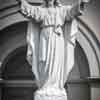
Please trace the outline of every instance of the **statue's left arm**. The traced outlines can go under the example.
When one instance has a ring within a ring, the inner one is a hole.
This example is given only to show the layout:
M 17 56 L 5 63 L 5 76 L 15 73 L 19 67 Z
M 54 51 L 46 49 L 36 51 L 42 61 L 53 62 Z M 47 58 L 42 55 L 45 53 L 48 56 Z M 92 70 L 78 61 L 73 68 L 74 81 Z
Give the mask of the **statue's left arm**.
M 90 1 L 91 0 L 79 0 L 79 2 L 71 7 L 70 14 L 72 17 L 76 17 L 82 15 L 84 10 L 86 6 Z
M 66 22 L 67 21 L 71 20 L 76 17 L 82 15 L 86 6 L 90 1 L 91 0 L 79 0 L 79 2 L 73 5 L 65 6 L 64 12 L 65 16 L 64 14 L 65 18 Z
M 29 3 L 27 0 L 17 0 L 20 4 L 20 9 L 22 13 L 23 14 L 28 18 L 34 19 L 38 22 L 40 22 L 42 19 L 42 10 L 40 9 L 43 9 L 39 6 L 34 6 L 30 4 Z
M 65 7 L 63 12 L 65 21 L 68 21 L 66 22 L 71 21 L 71 25 L 69 25 L 69 24 L 68 22 L 67 25 L 68 23 L 67 27 L 65 29 L 69 32 L 66 32 L 70 34 L 70 37 L 66 34 L 65 36 L 66 40 L 67 38 L 70 38 L 71 36 L 72 40 L 71 42 L 75 47 L 76 34 L 78 31 L 78 25 L 76 21 L 74 21 L 72 20 L 76 18 L 75 17 L 82 15 L 86 5 L 91 1 L 89 0 L 79 0 L 79 2 L 78 3 L 71 6 L 72 5 L 66 6 Z M 70 27 L 68 29 L 68 25 L 70 26 Z M 71 39 L 68 39 L 68 41 L 69 40 Z

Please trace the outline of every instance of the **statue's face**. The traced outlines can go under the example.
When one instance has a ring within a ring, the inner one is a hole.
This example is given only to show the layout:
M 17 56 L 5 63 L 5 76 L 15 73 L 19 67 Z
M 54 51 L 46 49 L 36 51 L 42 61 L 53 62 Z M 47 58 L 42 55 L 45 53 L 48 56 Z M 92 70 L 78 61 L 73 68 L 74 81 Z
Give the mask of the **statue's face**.
M 43 1 L 50 2 L 54 2 L 56 0 L 45 0 Z
M 57 0 L 42 0 L 46 3 L 47 3 L 48 6 L 51 7 L 49 6 L 54 6 L 54 5 L 56 1 Z

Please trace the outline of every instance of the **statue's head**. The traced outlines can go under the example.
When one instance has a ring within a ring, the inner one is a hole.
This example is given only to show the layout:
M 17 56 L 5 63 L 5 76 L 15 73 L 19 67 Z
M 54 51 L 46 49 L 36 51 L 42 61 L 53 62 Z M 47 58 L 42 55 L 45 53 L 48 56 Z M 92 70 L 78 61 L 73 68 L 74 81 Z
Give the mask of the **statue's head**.
M 59 6 L 61 4 L 60 1 L 61 0 L 43 0 L 48 7 L 48 3 L 52 2 L 55 6 Z

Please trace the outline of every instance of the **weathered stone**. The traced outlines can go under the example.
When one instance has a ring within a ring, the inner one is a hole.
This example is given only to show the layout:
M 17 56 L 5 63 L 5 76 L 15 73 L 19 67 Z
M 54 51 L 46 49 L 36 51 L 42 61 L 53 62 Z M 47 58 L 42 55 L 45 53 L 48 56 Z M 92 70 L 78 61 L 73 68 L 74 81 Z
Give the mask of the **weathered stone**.
M 35 98 L 34 100 L 67 100 L 67 96 L 63 95 L 61 96 L 57 95 L 59 96 L 55 95 L 50 96 L 52 95 L 48 96 L 50 95 L 41 95 L 37 94 L 36 93 Z
M 43 90 L 41 89 L 36 91 L 35 94 L 34 100 L 67 100 L 67 95 L 64 89 L 62 90 L 58 89 L 54 89 L 50 88 L 52 89 L 47 90 L 49 89 L 45 89 Z

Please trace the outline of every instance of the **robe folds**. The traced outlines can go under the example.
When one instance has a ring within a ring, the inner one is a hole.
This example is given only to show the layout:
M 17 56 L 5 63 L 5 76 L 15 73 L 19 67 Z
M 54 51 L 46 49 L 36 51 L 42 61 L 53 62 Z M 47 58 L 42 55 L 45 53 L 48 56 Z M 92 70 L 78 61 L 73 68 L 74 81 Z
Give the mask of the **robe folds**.
M 65 81 L 64 81 L 65 83 L 67 79 L 69 74 L 71 71 L 74 65 L 74 49 L 76 44 L 75 40 L 76 42 L 77 33 L 78 35 L 78 25 L 76 20 L 71 21 L 73 22 L 68 22 L 67 24 L 67 21 L 63 29 L 64 39 L 64 72 L 65 70 L 64 75 Z M 35 75 L 36 75 L 38 81 L 39 79 L 39 75 L 38 77 L 39 73 L 38 75 L 39 71 L 39 52 L 40 36 L 40 32 L 41 28 L 40 28 L 39 24 L 35 23 L 33 19 L 33 22 L 31 19 L 28 23 L 27 34 L 27 38 L 26 36 L 28 45 L 27 48 L 27 58 L 28 56 L 31 57 L 32 61 L 32 62 L 29 61 L 32 66 L 32 70 Z M 30 56 L 31 55 L 33 56 Z
M 75 21 L 75 16 L 81 13 L 77 6 L 74 8 L 71 6 L 62 6 L 52 7 L 48 8 L 39 6 L 40 7 L 30 5 L 26 2 L 23 2 L 21 6 L 22 12 L 24 14 L 28 16 L 26 17 L 31 17 L 31 19 L 28 23 L 27 36 L 27 42 L 28 46 L 27 51 L 27 59 L 30 64 L 31 64 L 33 73 L 35 74 L 36 80 L 37 80 L 39 84 L 38 85 L 40 89 L 41 90 L 42 90 L 41 94 L 42 92 L 43 94 L 43 90 L 47 90 L 45 94 L 51 95 L 49 94 L 61 94 L 59 90 L 64 90 L 64 88 L 63 88 L 65 83 L 68 78 L 68 76 L 74 65 L 74 52 L 76 36 L 78 33 L 78 25 L 76 19 Z M 37 22 L 41 22 L 41 24 L 39 23 L 35 23 Z M 63 94 L 66 92 L 62 92 Z M 33 20 L 34 18 L 35 20 L 35 21 Z

